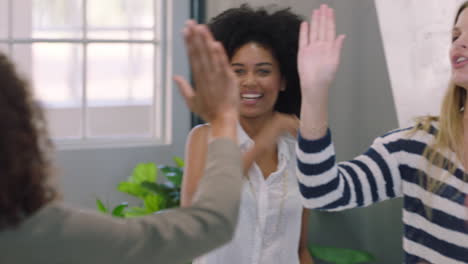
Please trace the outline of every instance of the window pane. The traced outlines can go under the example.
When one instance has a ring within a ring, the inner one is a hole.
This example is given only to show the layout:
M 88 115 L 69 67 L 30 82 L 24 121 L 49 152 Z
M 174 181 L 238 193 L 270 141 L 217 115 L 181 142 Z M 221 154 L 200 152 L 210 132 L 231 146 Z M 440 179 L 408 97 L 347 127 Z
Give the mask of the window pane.
M 13 58 L 18 65 L 21 72 L 26 75 L 33 85 L 35 97 L 48 109 L 50 128 L 50 132 L 56 137 L 79 137 L 81 129 L 81 123 L 79 114 L 82 106 L 82 89 L 83 85 L 82 76 L 83 60 L 82 49 L 80 45 L 72 44 L 61 44 L 40 43 L 36 44 L 17 44 L 13 46 Z M 53 110 L 55 109 L 62 109 L 63 111 Z
M 125 106 L 120 106 L 88 107 L 88 121 L 87 125 L 88 129 L 88 137 L 92 138 L 111 137 L 151 137 L 151 129 L 153 122 L 151 117 L 152 109 L 152 105 L 141 105 Z
M 8 11 L 8 0 L 0 0 L 0 39 L 6 39 L 8 36 L 8 25 L 9 27 L 8 20 L 9 19 L 8 16 L 9 12 Z
M 88 46 L 87 81 L 87 101 L 90 108 L 88 115 L 89 120 L 88 129 L 90 137 L 113 136 L 134 136 L 149 135 L 151 126 L 154 79 L 154 46 L 147 44 L 93 44 Z
M 70 38 L 82 36 L 82 0 L 15 0 L 13 5 L 14 11 L 14 37 L 21 38 Z
M 6 55 L 9 55 L 8 46 L 9 45 L 3 44 L 0 43 L 0 52 Z
M 77 107 L 70 107 L 68 108 L 64 107 L 62 108 L 43 108 L 47 111 L 45 111 L 48 123 L 49 131 L 50 135 L 55 139 L 76 139 L 81 138 L 82 124 L 82 109 Z
M 153 59 L 154 49 L 153 45 L 145 44 L 93 44 L 88 46 L 88 63 L 87 67 L 88 83 L 87 95 L 89 105 L 96 106 L 122 104 L 126 105 L 133 104 L 151 104 L 153 93 L 153 78 L 154 74 Z
M 97 1 L 88 1 L 88 37 L 92 38 L 103 39 L 152 39 L 154 36 L 153 27 L 154 29 L 154 0 L 101 0 Z

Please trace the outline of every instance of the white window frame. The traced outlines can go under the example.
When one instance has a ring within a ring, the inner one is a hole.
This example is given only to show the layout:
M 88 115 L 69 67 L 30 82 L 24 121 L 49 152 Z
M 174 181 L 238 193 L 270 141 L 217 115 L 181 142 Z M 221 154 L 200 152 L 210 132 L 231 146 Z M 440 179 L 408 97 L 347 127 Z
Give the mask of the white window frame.
M 29 3 L 29 8 L 31 8 L 31 0 L 6 0 L 8 8 L 8 18 L 7 39 L 0 38 L 0 44 L 7 44 L 9 56 L 13 54 L 13 44 L 20 44 L 47 43 L 73 43 L 83 45 L 83 86 L 81 118 L 82 118 L 82 138 L 76 139 L 53 139 L 59 150 L 64 149 L 111 148 L 168 145 L 172 143 L 173 105 L 172 82 L 172 69 L 173 23 L 173 16 L 178 15 L 173 13 L 173 0 L 154 0 L 154 13 L 155 17 L 154 38 L 151 40 L 134 40 L 130 39 L 126 40 L 112 39 L 90 39 L 87 35 L 87 4 L 89 0 L 83 0 L 82 20 L 83 26 L 83 34 L 81 38 L 59 39 L 17 38 L 13 37 L 13 16 L 19 15 L 14 13 L 13 6 L 13 1 Z M 151 133 L 152 137 L 138 138 L 125 137 L 107 138 L 86 138 L 87 120 L 89 111 L 86 98 L 87 60 L 87 45 L 94 43 L 154 44 L 154 92 L 152 110 L 152 118 L 154 122 Z M 29 9 L 22 7 L 22 12 Z

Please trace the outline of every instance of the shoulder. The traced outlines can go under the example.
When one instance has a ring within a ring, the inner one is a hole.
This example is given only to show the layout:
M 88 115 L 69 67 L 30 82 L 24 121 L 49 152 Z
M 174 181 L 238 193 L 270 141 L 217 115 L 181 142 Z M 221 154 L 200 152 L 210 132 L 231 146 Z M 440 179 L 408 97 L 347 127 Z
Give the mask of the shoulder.
M 203 124 L 195 126 L 190 132 L 188 136 L 190 141 L 196 140 L 196 141 L 200 140 L 204 140 L 208 139 L 211 127 L 210 124 L 206 123 L 208 124 Z
M 287 133 L 280 137 L 280 139 L 284 142 L 288 149 L 288 152 L 293 155 L 295 155 L 297 140 L 296 138 L 291 135 L 292 134 Z
M 407 140 L 427 141 L 433 138 L 437 135 L 439 128 L 439 122 L 437 118 L 431 117 L 426 117 L 422 118 L 418 118 L 415 123 L 411 126 L 403 128 L 392 130 L 384 134 L 377 139 L 378 140 L 386 141 Z
M 373 148 L 377 149 L 383 146 L 388 152 L 392 153 L 401 152 L 399 151 L 410 152 L 416 154 L 422 154 L 428 145 L 431 145 L 434 141 L 438 132 L 438 120 L 427 120 L 423 122 L 417 122 L 412 126 L 404 128 L 393 130 L 379 137 L 374 141 Z

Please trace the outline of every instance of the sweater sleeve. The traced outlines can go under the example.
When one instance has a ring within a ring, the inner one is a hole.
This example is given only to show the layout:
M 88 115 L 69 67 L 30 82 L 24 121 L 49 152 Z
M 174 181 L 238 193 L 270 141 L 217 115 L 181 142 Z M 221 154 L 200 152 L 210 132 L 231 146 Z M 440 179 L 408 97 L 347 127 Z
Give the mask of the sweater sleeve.
M 356 207 L 362 207 L 391 198 L 402 196 L 401 183 L 401 176 L 398 167 L 397 159 L 387 149 L 385 145 L 391 136 L 385 136 L 377 138 L 366 152 L 349 161 L 337 163 L 330 130 L 323 138 L 315 140 L 308 140 L 299 135 L 296 149 L 297 159 L 297 173 L 304 206 L 308 208 L 330 211 L 338 211 Z
M 154 263 L 187 264 L 194 258 L 228 242 L 232 238 L 237 223 L 242 180 L 240 149 L 234 141 L 226 139 L 218 139 L 209 144 L 206 168 L 202 179 L 199 184 L 199 190 L 191 207 L 173 209 L 140 218 L 127 219 L 115 218 L 93 211 L 76 209 L 60 204 L 49 206 L 27 221 L 20 229 L 0 234 L 0 248 L 5 249 L 9 254 L 0 254 L 0 263 L 77 263 L 112 263 L 119 264 L 142 263 Z

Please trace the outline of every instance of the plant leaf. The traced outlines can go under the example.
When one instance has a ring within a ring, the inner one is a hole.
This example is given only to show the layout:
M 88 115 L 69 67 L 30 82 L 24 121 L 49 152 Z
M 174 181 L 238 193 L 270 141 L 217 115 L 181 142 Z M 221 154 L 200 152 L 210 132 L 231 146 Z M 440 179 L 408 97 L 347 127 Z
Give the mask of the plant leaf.
M 152 193 L 157 194 L 161 192 L 167 191 L 165 186 L 161 184 L 150 182 L 142 182 L 140 186 L 148 190 L 149 191 L 154 192 Z
M 129 207 L 128 206 L 128 203 L 124 202 L 125 203 L 122 203 L 114 208 L 112 212 L 112 216 L 117 217 L 121 217 L 121 218 L 125 217 L 124 212 L 125 208 Z
M 185 163 L 183 159 L 180 157 L 177 156 L 173 157 L 173 159 L 175 163 L 178 168 L 183 168 L 185 167 Z
M 375 257 L 371 254 L 367 252 L 357 250 L 340 248 L 319 246 L 317 245 L 310 245 L 309 248 L 310 253 L 316 258 L 322 260 L 333 263 L 340 264 L 349 264 L 362 263 L 366 262 L 375 261 Z
M 137 183 L 137 184 L 141 183 L 145 181 L 152 182 L 156 182 L 157 178 L 157 169 L 155 164 L 153 163 L 138 163 L 133 170 L 132 174 L 129 179 L 130 182 Z
M 180 188 L 182 183 L 183 173 L 182 169 L 181 168 L 166 166 L 160 166 L 158 167 L 167 179 L 171 182 L 177 187 Z
M 147 195 L 149 196 L 145 197 L 144 202 L 145 207 L 147 210 L 147 212 L 151 213 L 156 212 L 162 209 L 165 209 L 167 203 L 163 196 L 159 195 Z
M 100 199 L 96 199 L 96 204 L 99 211 L 103 213 L 108 214 L 108 210 L 104 204 Z
M 150 193 L 147 189 L 143 187 L 139 184 L 131 182 L 121 182 L 116 189 L 124 193 L 143 199 Z
M 169 197 L 169 194 L 174 191 L 174 187 L 171 188 L 171 187 L 166 184 L 162 184 L 147 182 L 143 182 L 141 185 L 141 186 L 151 192 L 152 194 L 157 195 L 161 195 Z
M 125 213 L 124 211 L 124 216 L 127 217 L 131 218 L 135 217 L 139 217 L 144 216 L 149 214 L 151 213 L 147 211 L 146 208 L 136 207 L 130 207 Z

